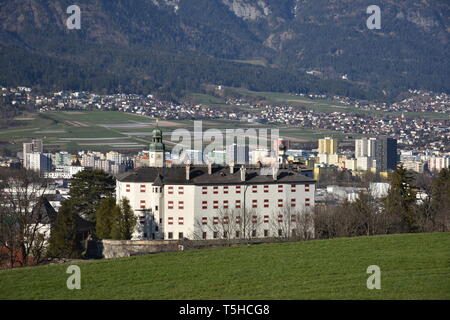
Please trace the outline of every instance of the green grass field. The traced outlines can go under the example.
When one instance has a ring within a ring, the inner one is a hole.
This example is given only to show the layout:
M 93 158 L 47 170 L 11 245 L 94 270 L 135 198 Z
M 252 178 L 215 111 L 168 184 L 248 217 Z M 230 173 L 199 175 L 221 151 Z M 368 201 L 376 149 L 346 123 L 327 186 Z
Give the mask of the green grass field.
M 37 267 L 0 271 L 0 299 L 193 299 L 450 299 L 450 233 L 436 233 L 432 234 L 412 234 L 323 240 L 295 243 L 283 243 L 160 254 L 118 259 L 76 263 L 81 267 L 81 290 L 67 290 L 66 285 L 68 264 Z M 366 272 L 369 265 L 378 265 L 381 269 L 381 290 L 369 290 L 365 284 L 369 276 Z
M 83 150 L 108 151 L 112 150 L 123 151 L 128 150 L 133 151 L 145 149 L 151 138 L 150 134 L 155 126 L 155 120 L 150 118 L 132 114 L 112 111 L 88 111 L 74 112 L 54 111 L 52 112 L 27 114 L 20 117 L 21 126 L 0 128 L 0 141 L 9 141 L 7 148 L 16 151 L 20 151 L 23 143 L 35 138 L 43 139 L 46 150 L 51 151 L 65 150 L 73 152 Z M 246 128 L 279 128 L 282 135 L 289 138 L 310 141 L 329 135 L 337 136 L 335 132 L 324 130 L 316 130 L 292 127 L 287 128 L 271 125 L 251 124 L 240 121 L 218 120 L 203 121 L 203 131 L 213 128 L 222 130 L 227 129 Z M 169 133 L 178 128 L 182 128 L 193 131 L 193 121 L 187 120 L 179 120 L 175 121 L 161 121 L 158 126 L 164 131 Z M 170 135 L 165 137 L 170 140 Z
M 74 151 L 81 150 L 99 150 L 142 149 L 142 143 L 147 144 L 150 140 L 137 136 L 130 136 L 126 132 L 135 130 L 133 127 L 140 123 L 146 126 L 138 128 L 142 131 L 151 131 L 155 125 L 155 121 L 146 117 L 121 112 L 107 111 L 91 111 L 73 112 L 56 111 L 52 112 L 27 114 L 21 118 L 21 125 L 16 127 L 0 128 L 0 140 L 13 142 L 14 144 L 8 148 L 18 151 L 22 149 L 21 143 L 30 141 L 33 137 L 43 139 L 46 149 Z M 127 125 L 130 127 L 114 127 L 118 125 Z M 124 143 L 129 144 L 121 147 Z M 135 144 L 136 147 L 129 146 Z

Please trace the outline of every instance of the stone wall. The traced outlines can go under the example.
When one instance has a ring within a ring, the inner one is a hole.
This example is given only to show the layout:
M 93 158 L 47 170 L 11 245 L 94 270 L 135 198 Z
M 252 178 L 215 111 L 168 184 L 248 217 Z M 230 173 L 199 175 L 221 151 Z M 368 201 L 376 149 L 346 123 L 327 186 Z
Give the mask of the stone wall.
M 101 240 L 100 243 L 101 256 L 104 258 L 112 258 L 127 257 L 137 255 L 150 254 L 155 253 L 168 252 L 179 251 L 182 249 L 176 241 L 156 241 L 152 240 L 146 241 L 133 241 L 111 240 Z
M 278 242 L 295 241 L 294 239 L 280 239 L 267 238 L 263 239 L 241 240 L 182 240 L 178 241 L 172 240 L 114 240 L 92 240 L 88 245 L 88 256 L 91 258 L 114 258 L 127 257 L 139 255 L 152 254 L 166 252 L 172 252 L 188 250 L 195 250 L 225 247 L 231 247 L 247 245 L 253 245 Z

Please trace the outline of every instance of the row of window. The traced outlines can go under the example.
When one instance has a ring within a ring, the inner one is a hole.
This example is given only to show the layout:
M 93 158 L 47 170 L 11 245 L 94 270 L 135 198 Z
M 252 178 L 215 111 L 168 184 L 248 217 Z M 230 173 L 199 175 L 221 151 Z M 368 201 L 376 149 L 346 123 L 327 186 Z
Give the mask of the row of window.
M 222 218 L 222 221 L 220 221 L 220 217 L 213 217 L 212 219 L 212 223 L 213 225 L 217 225 L 220 223 L 225 224 L 229 224 L 230 222 L 230 217 L 226 216 Z M 255 224 L 259 222 L 259 218 L 261 218 L 256 215 L 254 215 L 250 217 L 249 218 L 253 224 Z M 280 223 L 284 222 L 283 221 L 283 215 L 279 213 L 276 217 L 276 221 Z M 262 217 L 263 224 L 264 223 L 269 223 L 270 219 L 269 215 L 266 215 Z M 236 218 L 235 216 L 235 223 L 237 224 L 241 224 L 242 222 L 242 218 L 241 216 L 237 216 Z M 202 225 L 208 225 L 208 217 L 202 217 Z M 297 222 L 297 216 L 293 215 L 290 218 L 291 222 Z
M 222 209 L 229 209 L 230 207 L 229 200 L 223 200 Z M 235 200 L 235 209 L 242 209 L 242 204 L 241 200 Z M 184 201 L 178 201 L 178 210 L 184 210 L 185 206 L 184 205 Z M 294 209 L 297 205 L 297 201 L 294 197 L 290 202 L 290 206 Z M 147 208 L 146 204 L 146 200 L 140 200 L 140 209 L 145 209 Z M 168 201 L 168 209 L 171 210 L 175 209 L 174 201 Z M 269 199 L 264 199 L 263 204 L 264 209 L 270 207 Z M 214 199 L 212 209 L 219 209 L 219 201 Z M 202 209 L 207 211 L 208 207 L 208 201 L 202 201 Z M 254 199 L 252 202 L 252 208 L 258 208 L 258 200 Z M 278 199 L 277 206 L 280 207 L 284 207 L 284 203 L 283 199 Z M 306 207 L 310 206 L 310 198 L 306 198 L 304 204 Z M 158 211 L 158 206 L 156 206 L 154 210 Z
M 223 194 L 229 194 L 230 190 L 230 186 L 223 186 L 222 189 Z M 242 186 L 235 186 L 233 191 L 237 194 L 240 194 L 242 190 Z M 259 185 L 253 185 L 251 189 L 251 193 L 258 193 Z M 184 195 L 184 187 L 180 186 L 176 189 L 179 195 Z M 157 193 L 162 192 L 162 187 L 152 187 L 152 192 Z M 212 187 L 212 194 L 219 194 L 219 187 L 217 186 Z M 262 189 L 262 193 L 269 193 L 269 185 L 264 185 Z M 174 193 L 174 186 L 168 186 L 168 194 L 173 195 Z M 140 192 L 145 194 L 146 190 L 146 185 L 140 185 Z M 284 190 L 284 185 L 278 185 L 278 192 L 283 194 Z M 202 187 L 202 194 L 208 194 L 209 187 L 205 186 L 206 187 Z M 291 192 L 296 192 L 299 186 L 297 185 L 291 185 Z M 131 185 L 126 183 L 126 192 L 131 192 Z M 305 183 L 305 192 L 310 192 L 310 185 Z
M 161 193 L 162 191 L 162 187 L 152 187 L 152 192 L 155 193 Z M 139 189 L 141 193 L 145 193 L 146 191 L 146 185 L 140 185 Z M 131 186 L 130 184 L 126 184 L 126 186 L 125 190 L 127 193 L 131 192 Z
M 140 200 L 140 209 L 148 209 L 146 204 L 146 200 Z M 159 210 L 158 206 L 155 206 L 155 211 L 158 211 Z
M 209 189 L 212 188 L 212 194 L 219 194 L 219 187 L 217 186 L 209 187 L 205 186 L 203 187 L 202 188 L 202 194 L 208 194 Z M 261 186 L 256 185 L 252 185 L 254 186 L 251 186 L 251 192 L 253 193 L 257 193 Z M 230 190 L 230 186 L 223 186 L 222 189 L 223 194 L 229 194 Z M 242 190 L 242 186 L 235 186 L 233 191 L 237 194 L 240 194 Z M 265 193 L 269 193 L 269 185 L 266 185 L 262 186 L 262 192 Z M 278 184 L 277 189 L 279 193 L 283 193 L 284 191 L 284 185 L 279 185 Z M 291 192 L 296 192 L 299 186 L 297 185 L 291 185 Z M 305 184 L 305 192 L 309 192 L 310 190 L 310 186 L 309 184 Z
M 184 218 L 182 217 L 178 217 L 178 225 L 184 225 Z M 173 225 L 174 223 L 174 218 L 172 217 L 168 217 L 168 225 Z
M 223 239 L 227 239 L 231 237 L 228 231 L 223 231 L 225 232 L 221 233 L 217 231 L 213 231 L 212 233 L 214 239 L 218 239 L 222 236 Z M 270 231 L 266 229 L 267 230 L 263 230 L 263 237 L 269 237 L 270 235 Z M 241 238 L 242 233 L 239 231 L 235 231 L 234 235 L 236 239 L 237 238 Z M 259 235 L 257 231 L 258 230 L 252 230 L 251 235 L 253 237 L 258 237 Z M 208 235 L 208 233 L 203 231 L 202 236 L 203 239 L 207 239 Z M 280 238 L 283 234 L 283 230 L 279 229 L 277 233 Z M 293 230 L 294 234 L 296 230 Z M 170 236 L 170 231 L 169 233 L 169 238 Z
M 226 224 L 230 224 L 230 217 L 224 216 L 221 221 L 220 217 L 214 217 L 211 219 L 213 225 L 218 225 L 219 223 Z M 259 222 L 259 218 L 261 218 L 256 215 L 249 217 L 249 218 L 253 224 L 257 224 Z M 243 218 L 240 215 L 234 218 L 236 224 L 240 224 L 243 222 Z M 276 216 L 276 220 L 278 223 L 282 223 L 284 217 L 281 213 Z M 262 223 L 269 223 L 271 218 L 267 215 L 262 217 Z M 168 225 L 174 225 L 175 221 L 175 217 L 168 217 Z M 184 225 L 184 217 L 178 217 L 178 225 Z M 208 225 L 208 217 L 202 217 L 202 225 Z M 290 221 L 294 223 L 297 222 L 297 216 L 293 215 L 290 217 Z
M 225 209 L 229 209 L 230 205 L 229 200 L 223 200 L 222 208 Z M 234 204 L 235 209 L 240 209 L 242 208 L 242 204 L 241 200 L 235 200 L 235 206 Z M 264 208 L 269 208 L 270 204 L 269 199 L 264 199 L 262 204 Z M 297 202 L 296 198 L 292 198 L 290 202 L 290 207 L 295 207 L 297 206 Z M 251 203 L 253 209 L 254 208 L 258 208 L 258 201 L 257 199 L 253 199 Z M 219 209 L 219 202 L 218 200 L 214 200 L 212 206 L 213 209 Z M 284 200 L 282 199 L 278 199 L 277 204 L 277 206 L 281 208 L 284 207 Z M 208 207 L 208 201 L 202 201 L 202 209 L 207 211 Z M 311 202 L 310 203 L 310 198 L 305 198 L 305 202 L 304 205 L 306 206 L 310 206 Z

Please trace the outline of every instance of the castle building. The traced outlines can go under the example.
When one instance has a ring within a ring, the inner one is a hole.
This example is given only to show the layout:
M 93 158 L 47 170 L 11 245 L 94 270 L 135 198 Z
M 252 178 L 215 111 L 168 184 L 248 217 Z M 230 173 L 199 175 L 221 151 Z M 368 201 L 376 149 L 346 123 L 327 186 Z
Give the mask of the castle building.
M 297 219 L 314 205 L 315 182 L 299 169 L 276 165 L 272 167 L 252 166 L 241 166 L 238 170 L 233 162 L 228 167 L 208 165 L 194 166 L 189 165 L 165 167 L 164 162 L 165 147 L 163 143 L 161 130 L 155 128 L 149 154 L 150 167 L 142 167 L 117 176 L 116 185 L 116 197 L 118 202 L 124 198 L 128 199 L 133 210 L 138 219 L 138 224 L 133 235 L 133 239 L 163 239 L 167 240 L 236 238 L 247 237 L 242 233 L 251 228 L 251 237 L 281 236 L 281 228 L 292 230 L 293 219 Z M 285 162 L 285 149 L 280 148 L 280 161 Z M 278 225 L 275 235 L 273 225 Z M 308 226 L 308 232 L 312 233 L 313 229 Z M 231 224 L 238 227 L 231 230 Z M 225 227 L 220 230 L 219 225 Z M 286 212 L 291 213 L 287 217 Z M 293 212 L 297 212 L 295 218 Z
M 263 237 L 278 236 L 274 233 L 273 224 L 286 225 L 286 220 L 295 218 L 286 216 L 285 210 L 305 212 L 314 205 L 315 181 L 303 175 L 297 170 L 285 168 L 264 168 L 273 173 L 268 175 L 258 166 L 243 167 L 235 171 L 234 166 L 226 167 L 208 165 L 196 167 L 185 165 L 185 166 L 165 168 L 142 168 L 120 175 L 117 180 L 116 191 L 117 199 L 127 198 L 139 221 L 132 239 L 159 239 L 174 240 L 187 238 L 194 239 L 241 238 L 240 230 L 234 230 L 232 235 L 219 230 L 218 226 L 228 219 L 235 219 L 237 224 L 242 222 L 238 219 L 251 219 L 254 224 L 253 237 Z

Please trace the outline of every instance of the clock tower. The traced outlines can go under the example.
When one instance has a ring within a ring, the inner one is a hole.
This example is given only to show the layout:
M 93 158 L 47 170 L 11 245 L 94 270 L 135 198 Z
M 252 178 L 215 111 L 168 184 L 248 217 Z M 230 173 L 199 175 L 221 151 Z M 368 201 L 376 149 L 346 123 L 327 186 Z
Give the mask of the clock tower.
M 162 131 L 159 129 L 155 129 L 152 134 L 153 134 L 152 142 L 151 142 L 149 150 L 149 166 L 152 167 L 157 167 L 161 168 L 164 167 L 165 163 L 165 146 L 163 143 L 163 138 Z

